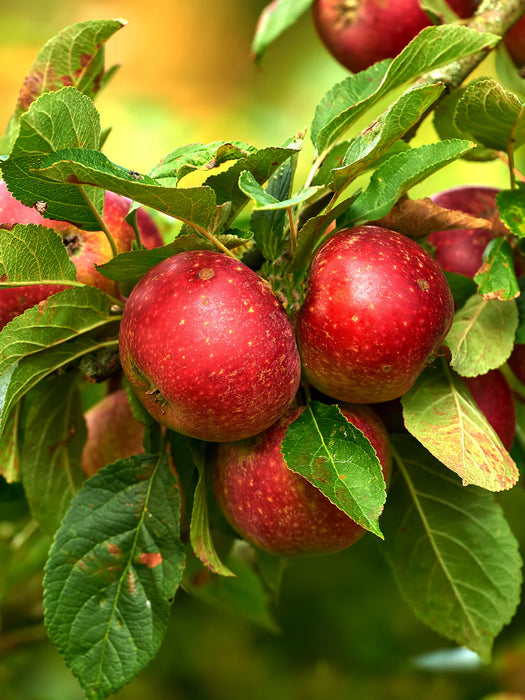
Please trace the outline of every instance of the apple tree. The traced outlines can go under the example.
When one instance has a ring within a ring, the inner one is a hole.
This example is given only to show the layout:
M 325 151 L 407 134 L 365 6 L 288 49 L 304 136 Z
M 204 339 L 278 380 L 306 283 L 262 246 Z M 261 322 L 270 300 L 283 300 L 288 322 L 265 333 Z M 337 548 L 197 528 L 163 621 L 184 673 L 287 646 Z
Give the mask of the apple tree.
M 261 147 L 234 140 L 173 146 L 147 173 L 110 161 L 103 151 L 108 128 L 94 103 L 115 72 L 105 66 L 104 46 L 125 24 L 119 20 L 85 21 L 66 28 L 43 46 L 25 80 L 0 145 L 0 462 L 3 520 L 11 519 L 18 555 L 32 561 L 10 580 L 13 587 L 43 567 L 44 620 L 48 635 L 89 698 L 101 700 L 117 692 L 159 653 L 178 587 L 199 595 L 191 581 L 202 575 L 215 592 L 225 591 L 233 613 L 250 616 L 250 605 L 270 620 L 283 567 L 300 554 L 322 555 L 348 547 L 361 537 L 375 538 L 400 592 L 423 624 L 489 663 L 494 639 L 512 619 L 521 600 L 521 546 L 511 530 L 497 493 L 518 488 L 525 452 L 525 317 L 524 302 L 525 177 L 515 166 L 515 153 L 525 142 L 523 48 L 525 0 L 466 2 L 400 0 L 385 4 L 386 18 L 374 15 L 372 0 L 363 0 L 342 23 L 329 14 L 335 4 L 317 0 L 277 0 L 266 7 L 254 32 L 253 52 L 256 60 L 309 8 L 322 39 L 350 73 L 320 98 L 307 132 Z M 470 160 L 482 174 L 484 162 L 498 158 L 508 163 L 509 187 L 501 190 L 471 183 L 424 200 L 411 197 L 412 188 L 459 159 Z M 370 27 L 412 21 L 395 46 L 373 47 Z M 297 168 L 305 138 L 312 140 L 315 156 L 306 180 L 298 181 Z M 497 77 L 469 77 L 491 51 L 496 52 Z M 433 120 L 435 141 L 412 145 L 422 121 Z M 200 176 L 201 184 L 186 186 L 189 174 Z M 95 388 L 101 402 L 87 401 Z

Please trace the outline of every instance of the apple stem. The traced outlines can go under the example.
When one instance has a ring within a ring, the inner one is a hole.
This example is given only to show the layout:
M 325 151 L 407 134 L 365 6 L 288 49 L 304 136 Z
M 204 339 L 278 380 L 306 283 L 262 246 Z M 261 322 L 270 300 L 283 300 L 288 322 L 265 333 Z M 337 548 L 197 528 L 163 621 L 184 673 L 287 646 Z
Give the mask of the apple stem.
M 79 189 L 90 210 L 93 214 L 97 220 L 100 226 L 100 230 L 104 233 L 107 239 L 111 249 L 113 258 L 118 254 L 118 251 L 114 239 L 106 225 L 103 219 L 100 215 L 93 203 L 85 191 L 84 186 L 78 185 Z
M 286 207 L 286 209 L 289 221 L 291 250 L 293 254 L 294 250 L 295 252 L 297 241 L 297 230 L 293 215 L 292 207 Z
M 237 259 L 233 252 L 230 250 L 223 244 L 211 233 L 202 227 L 194 223 L 189 224 L 216 246 L 219 250 L 227 255 L 232 258 Z

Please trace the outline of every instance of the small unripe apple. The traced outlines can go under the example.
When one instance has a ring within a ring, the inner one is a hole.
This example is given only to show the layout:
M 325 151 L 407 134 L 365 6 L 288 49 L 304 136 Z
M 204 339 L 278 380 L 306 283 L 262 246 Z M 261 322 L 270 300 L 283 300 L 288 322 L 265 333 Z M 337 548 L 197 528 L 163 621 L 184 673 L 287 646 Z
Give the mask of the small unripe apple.
M 510 450 L 514 439 L 516 428 L 516 408 L 512 391 L 503 373 L 499 369 L 494 369 L 485 374 L 474 377 L 462 377 L 476 404 L 496 433 L 506 449 Z
M 297 317 L 296 332 L 305 376 L 311 384 L 328 396 L 353 403 L 376 403 L 397 398 L 409 390 L 429 360 L 434 356 L 451 326 L 454 310 L 453 298 L 440 266 L 420 245 L 403 235 L 378 226 L 362 226 L 340 231 L 320 247 L 312 261 L 308 293 Z
M 453 273 L 460 274 L 473 278 L 481 266 L 484 251 L 489 242 L 497 235 L 491 229 L 453 229 L 434 232 L 428 236 L 428 241 L 435 249 L 435 257 L 443 269 Z M 495 198 L 500 189 L 481 185 L 456 186 L 432 196 L 433 202 L 444 209 L 457 210 L 476 217 L 493 221 L 499 217 Z
M 225 254 L 208 251 L 189 251 L 171 257 L 152 268 L 134 288 L 125 307 L 120 328 L 120 353 L 123 370 L 142 403 L 154 418 L 171 429 L 202 440 L 217 441 L 239 440 L 262 431 L 282 416 L 295 397 L 300 378 L 300 363 L 292 326 L 268 283 L 241 262 Z
M 288 468 L 281 452 L 281 447 L 287 428 L 305 408 L 293 407 L 277 422 L 261 434 L 241 442 L 221 444 L 216 447 L 212 464 L 212 473 L 214 493 L 223 513 L 234 529 L 249 542 L 270 553 L 286 556 L 333 553 L 349 547 L 364 534 L 364 530 L 303 477 Z M 341 410 L 351 423 L 361 430 L 374 447 L 382 467 L 384 478 L 388 480 L 390 457 L 387 433 L 380 420 L 368 406 L 341 405 Z
M 358 72 L 367 68 L 377 61 L 397 56 L 406 45 L 423 29 L 432 23 L 421 7 L 420 0 L 315 0 L 312 9 L 314 24 L 321 39 L 327 48 L 342 65 L 352 72 Z M 463 19 L 471 16 L 479 3 L 478 0 L 446 0 L 448 5 Z
M 525 16 L 516 23 L 504 37 L 504 44 L 515 64 L 520 69 L 525 67 Z
M 129 457 L 143 452 L 144 426 L 134 418 L 124 388 L 107 395 L 85 413 L 87 436 L 82 455 L 82 469 L 86 475 L 91 476 L 97 472 L 103 467 L 117 460 Z
M 96 270 L 95 266 L 108 261 L 112 255 L 110 245 L 104 233 L 100 231 L 91 232 L 84 231 L 69 223 L 45 218 L 33 208 L 24 205 L 11 195 L 4 181 L 0 181 L 0 225 L 12 226 L 16 224 L 36 224 L 51 228 L 60 234 L 76 269 L 78 280 L 84 284 L 95 286 L 108 293 L 115 294 L 115 283 Z M 32 286 L 0 289 L 0 329 L 13 318 L 32 306 L 66 287 L 58 286 L 33 285 Z M 135 237 L 134 230 L 125 220 L 131 201 L 107 190 L 105 196 L 104 221 L 115 242 L 118 252 L 130 252 Z M 137 220 L 142 243 L 148 248 L 160 246 L 163 242 L 158 229 L 150 215 L 143 208 L 137 211 Z

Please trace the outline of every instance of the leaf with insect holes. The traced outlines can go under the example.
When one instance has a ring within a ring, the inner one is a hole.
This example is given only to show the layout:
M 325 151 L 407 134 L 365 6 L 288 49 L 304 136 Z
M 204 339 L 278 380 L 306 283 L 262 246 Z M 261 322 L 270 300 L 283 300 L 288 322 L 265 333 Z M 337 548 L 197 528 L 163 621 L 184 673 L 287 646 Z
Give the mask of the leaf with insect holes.
M 417 616 L 435 632 L 477 653 L 485 663 L 490 661 L 493 640 L 514 615 L 519 602 L 522 579 L 522 563 L 517 542 L 493 494 L 474 487 L 464 487 L 456 477 L 448 472 L 409 436 L 394 435 L 392 441 L 399 475 L 392 484 L 382 521 L 385 534 L 385 554 L 402 594 Z
M 433 144 L 426 144 L 392 156 L 382 163 L 374 172 L 366 189 L 357 196 L 355 200 L 338 221 L 338 225 L 345 226 L 352 226 L 379 219 L 387 214 L 401 197 L 412 187 L 447 165 L 455 161 L 471 149 L 472 144 L 467 141 L 453 139 Z
M 179 539 L 180 493 L 166 457 L 144 454 L 121 460 L 101 470 L 87 481 L 74 499 L 55 537 L 45 569 L 44 588 L 45 622 L 50 638 L 56 645 L 89 698 L 104 698 L 120 689 L 155 657 L 165 633 L 172 601 L 183 574 L 185 556 Z
M 258 20 L 251 48 L 253 58 L 259 62 L 269 45 L 279 37 L 282 33 L 296 22 L 308 9 L 312 4 L 313 0 L 274 0 L 264 8 Z
M 419 376 L 414 386 L 401 398 L 406 429 L 423 444 L 426 449 L 451 470 L 458 474 L 465 484 L 473 484 L 492 491 L 506 490 L 515 485 L 519 476 L 515 463 L 504 448 L 499 438 L 475 403 L 461 378 L 446 368 L 429 367 Z
M 423 116 L 444 90 L 444 86 L 440 84 L 430 84 L 412 88 L 404 93 L 372 124 L 351 141 L 343 159 L 342 165 L 333 170 L 330 186 L 334 191 L 341 191 L 371 163 L 383 155 Z
M 452 326 L 444 341 L 452 353 L 451 365 L 460 375 L 468 377 L 477 376 L 499 367 L 505 363 L 511 354 L 518 322 L 518 311 L 514 301 L 501 301 L 497 299 L 486 300 L 476 294 L 469 298 L 463 307 L 456 312 Z
M 74 87 L 66 87 L 54 92 L 46 93 L 32 103 L 28 110 L 21 116 L 19 133 L 8 158 L 2 164 L 2 173 L 10 192 L 25 205 L 32 206 L 41 201 L 45 218 L 67 220 L 86 230 L 100 230 L 100 221 L 94 213 L 93 208 L 101 215 L 104 203 L 104 192 L 87 187 L 83 193 L 77 186 L 66 181 L 59 184 L 43 178 L 37 171 L 47 156 L 67 148 L 98 149 L 100 138 L 100 121 L 98 113 L 91 100 Z
M 45 93 L 59 90 L 66 85 L 74 87 L 93 99 L 99 91 L 105 87 L 119 66 L 106 70 L 104 64 L 104 45 L 111 36 L 126 24 L 121 20 L 87 20 L 65 28 L 45 44 L 38 54 L 21 88 L 14 113 L 9 122 L 6 133 L 0 141 L 0 153 L 9 153 L 15 140 L 20 117 L 29 107 L 33 101 Z
M 329 406 L 312 400 L 301 414 L 288 428 L 281 449 L 288 467 L 305 478 L 316 487 L 333 503 L 362 527 L 382 538 L 378 520 L 385 502 L 385 485 L 380 463 L 373 447 L 363 433 L 349 422 L 336 405 Z
M 52 536 L 56 531 L 74 496 L 85 479 L 81 466 L 81 457 L 86 437 L 86 430 L 78 388 L 79 375 L 72 372 L 54 376 L 40 383 L 31 393 L 31 399 L 24 423 L 24 438 L 20 459 L 20 471 L 25 493 L 33 516 L 45 532 Z
M 428 27 L 422 30 L 403 50 L 396 58 L 382 61 L 359 73 L 350 76 L 332 88 L 323 98 L 316 109 L 311 128 L 311 137 L 318 153 L 322 153 L 342 137 L 345 131 L 372 106 L 389 92 L 408 82 L 412 82 L 421 75 L 471 54 L 495 46 L 501 37 L 462 26 L 445 25 L 438 27 Z
M 211 535 L 209 523 L 205 463 L 206 443 L 196 440 L 190 440 L 191 454 L 199 475 L 194 494 L 193 504 L 190 527 L 190 540 L 193 551 L 202 563 L 213 573 L 228 577 L 236 576 L 220 559 L 215 548 Z
M 76 269 L 67 252 L 60 235 L 53 230 L 43 226 L 33 224 L 25 225 L 16 224 L 12 229 L 0 228 L 0 272 L 5 277 L 0 284 L 15 283 L 21 284 L 49 281 L 55 283 L 73 281 L 77 280 Z
M 514 268 L 513 250 L 509 242 L 503 236 L 491 240 L 484 252 L 484 261 L 482 266 L 475 275 L 474 280 L 478 286 L 478 292 L 485 300 L 496 299 L 507 301 L 519 296 L 520 292 Z
M 230 160 L 236 160 L 258 151 L 254 146 L 238 141 L 218 141 L 208 144 L 198 143 L 188 144 L 177 148 L 166 156 L 149 172 L 149 176 L 157 180 L 159 184 L 166 186 L 176 186 L 181 179 L 187 175 L 198 170 L 206 171 L 217 167 Z
M 114 324 L 119 319 L 112 312 L 111 301 L 107 295 L 95 288 L 86 286 L 62 291 L 50 297 L 16 317 L 0 331 L 0 376 L 13 364 L 24 358 L 61 345 L 83 335 L 99 331 L 110 324 Z

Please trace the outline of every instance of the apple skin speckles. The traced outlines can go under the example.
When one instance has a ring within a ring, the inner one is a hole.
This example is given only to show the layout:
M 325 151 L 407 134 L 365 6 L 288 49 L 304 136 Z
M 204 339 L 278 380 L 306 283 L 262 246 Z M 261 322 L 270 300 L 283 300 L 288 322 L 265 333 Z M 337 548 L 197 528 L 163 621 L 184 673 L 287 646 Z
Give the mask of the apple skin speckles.
M 353 403 L 376 403 L 393 399 L 408 391 L 428 361 L 437 351 L 453 320 L 454 306 L 452 295 L 440 266 L 419 244 L 401 234 L 376 226 L 362 226 L 341 231 L 326 242 L 315 255 L 312 262 L 308 293 L 297 317 L 296 332 L 305 376 L 313 386 L 332 398 Z
M 300 363 L 292 326 L 268 283 L 242 263 L 221 253 L 206 251 L 189 251 L 174 256 L 160 263 L 141 279 L 130 295 L 123 314 L 120 333 L 120 351 L 123 370 L 143 404 L 156 420 L 174 430 L 199 439 L 219 442 L 237 440 L 259 433 L 281 417 L 296 395 L 300 378 Z

